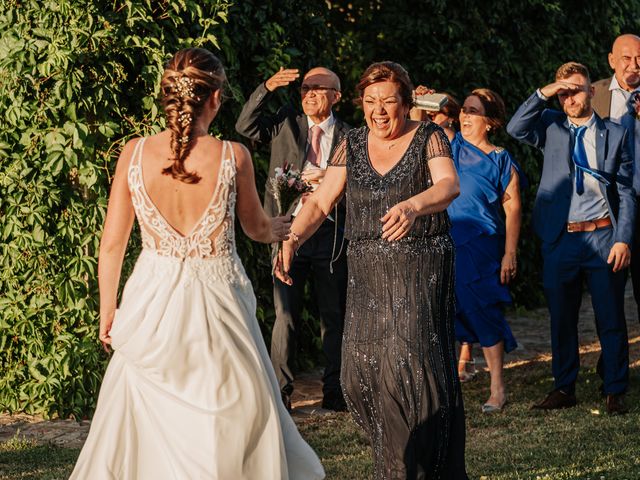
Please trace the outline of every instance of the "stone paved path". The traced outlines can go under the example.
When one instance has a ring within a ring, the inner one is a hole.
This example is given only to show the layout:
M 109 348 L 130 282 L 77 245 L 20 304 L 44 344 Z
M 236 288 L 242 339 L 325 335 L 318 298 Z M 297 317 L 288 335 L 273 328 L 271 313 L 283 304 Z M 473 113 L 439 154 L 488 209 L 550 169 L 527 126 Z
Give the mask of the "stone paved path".
M 81 448 L 89 428 L 89 421 L 78 422 L 74 420 L 44 420 L 40 417 L 22 414 L 4 415 L 0 416 L 0 443 L 17 436 L 44 444 L 48 443 L 71 448 Z M 550 359 L 549 321 L 546 309 L 542 308 L 522 314 L 513 311 L 508 319 L 520 347 L 506 356 L 506 369 L 534 359 L 545 360 Z M 331 413 L 320 408 L 321 396 L 320 372 L 312 372 L 300 376 L 296 382 L 296 390 L 292 400 L 294 420 L 302 421 L 310 416 L 323 415 Z M 596 337 L 594 317 L 589 296 L 587 294 L 582 302 L 580 327 L 581 351 L 586 352 L 600 349 Z M 625 309 L 627 314 L 630 344 L 630 359 L 633 366 L 640 366 L 640 328 L 630 288 L 628 288 L 625 299 Z M 482 366 L 481 354 L 477 350 L 476 359 L 477 365 Z

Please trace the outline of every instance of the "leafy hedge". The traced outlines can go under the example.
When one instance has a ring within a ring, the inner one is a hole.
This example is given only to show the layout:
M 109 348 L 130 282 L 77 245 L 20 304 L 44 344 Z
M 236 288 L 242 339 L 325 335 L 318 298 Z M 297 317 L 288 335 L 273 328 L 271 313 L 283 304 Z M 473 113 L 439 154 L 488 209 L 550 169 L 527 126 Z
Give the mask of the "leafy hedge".
M 470 0 L 454 4 L 440 0 L 423 2 L 368 0 L 313 2 L 298 0 L 263 1 L 121 0 L 0 1 L 0 301 L 0 409 L 82 417 L 91 413 L 106 361 L 97 341 L 97 251 L 110 180 L 120 148 L 129 137 L 157 132 L 164 125 L 156 100 L 162 64 L 179 48 L 200 45 L 221 56 L 230 79 L 229 97 L 212 133 L 238 139 L 232 127 L 245 97 L 281 65 L 307 69 L 320 63 L 336 70 L 343 79 L 344 97 L 338 113 L 355 126 L 362 123 L 360 112 L 350 103 L 357 78 L 371 61 L 393 59 L 406 66 L 415 81 L 448 91 L 460 97 L 477 86 L 488 86 L 502 93 L 511 111 L 536 87 L 549 80 L 558 64 L 573 58 L 585 62 L 598 78 L 609 74 L 606 58 L 613 37 L 624 31 L 640 31 L 637 17 L 629 14 L 640 1 L 584 2 L 578 11 L 571 1 L 497 0 L 490 11 Z M 259 319 L 268 340 L 273 314 L 267 250 L 239 236 L 239 249 L 259 298 Z M 540 303 L 538 250 L 526 223 L 521 246 L 521 277 L 514 290 L 519 305 Z M 498 140 L 520 159 L 536 187 L 541 158 L 502 135 Z M 266 149 L 255 151 L 259 188 L 263 186 L 267 163 Z M 127 274 L 137 253 L 137 237 L 134 233 L 125 267 Z M 318 353 L 311 332 L 303 340 L 306 349 Z M 293 90 L 279 93 L 280 101 L 296 100 Z

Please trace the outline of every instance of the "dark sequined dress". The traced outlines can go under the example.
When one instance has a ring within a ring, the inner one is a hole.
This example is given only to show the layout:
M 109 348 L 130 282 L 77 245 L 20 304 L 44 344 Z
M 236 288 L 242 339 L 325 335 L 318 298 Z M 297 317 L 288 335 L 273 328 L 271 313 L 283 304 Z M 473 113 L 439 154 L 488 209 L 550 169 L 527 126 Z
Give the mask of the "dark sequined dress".
M 454 247 L 449 233 L 450 225 L 446 211 L 417 218 L 407 238 L 391 243 L 381 238 L 382 226 L 380 219 L 392 206 L 429 188 L 432 184 L 427 160 L 442 156 L 451 157 L 450 145 L 442 131 L 432 123 L 421 123 L 402 159 L 385 175 L 378 174 L 370 163 L 367 144 L 368 127 L 351 130 L 333 155 L 331 166 L 347 168 L 347 209 L 346 236 L 350 241 L 348 249 L 349 278 L 342 360 L 342 384 L 349 409 L 357 423 L 366 431 L 373 447 L 375 479 L 466 480 L 464 457 L 465 430 L 463 404 L 457 375 L 453 325 L 454 305 Z

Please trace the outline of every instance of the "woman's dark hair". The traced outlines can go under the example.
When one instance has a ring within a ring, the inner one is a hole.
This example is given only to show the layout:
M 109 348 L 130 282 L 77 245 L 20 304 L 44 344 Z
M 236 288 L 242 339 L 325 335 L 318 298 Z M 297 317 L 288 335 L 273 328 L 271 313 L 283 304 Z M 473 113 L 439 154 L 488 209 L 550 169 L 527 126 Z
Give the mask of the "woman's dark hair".
M 388 81 L 396 83 L 399 87 L 399 91 L 403 104 L 408 107 L 411 107 L 413 103 L 413 85 L 406 70 L 400 64 L 390 61 L 384 61 L 372 64 L 364 71 L 356 87 L 359 95 L 358 101 L 361 101 L 365 90 L 369 86 L 375 83 Z
M 506 117 L 506 110 L 504 102 L 500 95 L 490 89 L 484 88 L 472 90 L 471 95 L 477 97 L 480 101 L 485 111 L 485 115 L 492 132 L 504 126 Z
M 226 79 L 224 69 L 219 59 L 206 49 L 196 48 L 189 48 L 178 51 L 166 65 L 161 82 L 162 102 L 171 136 L 172 165 L 163 169 L 162 173 L 186 183 L 198 183 L 200 178 L 197 174 L 185 171 L 184 162 L 192 147 L 194 123 L 201 113 L 204 105 L 214 91 L 222 89 Z
M 459 115 L 461 110 L 461 106 L 457 100 L 452 95 L 448 93 L 443 93 L 447 98 L 447 102 L 440 111 L 445 115 L 451 119 L 452 127 L 456 125 L 456 130 L 459 129 Z

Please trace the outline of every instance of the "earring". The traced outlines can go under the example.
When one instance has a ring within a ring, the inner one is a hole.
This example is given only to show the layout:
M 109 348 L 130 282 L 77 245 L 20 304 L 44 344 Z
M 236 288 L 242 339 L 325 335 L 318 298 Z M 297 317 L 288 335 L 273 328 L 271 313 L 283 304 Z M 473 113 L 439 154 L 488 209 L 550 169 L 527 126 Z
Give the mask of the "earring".
M 488 132 L 492 131 L 491 130 L 491 126 L 487 125 L 486 130 Z

